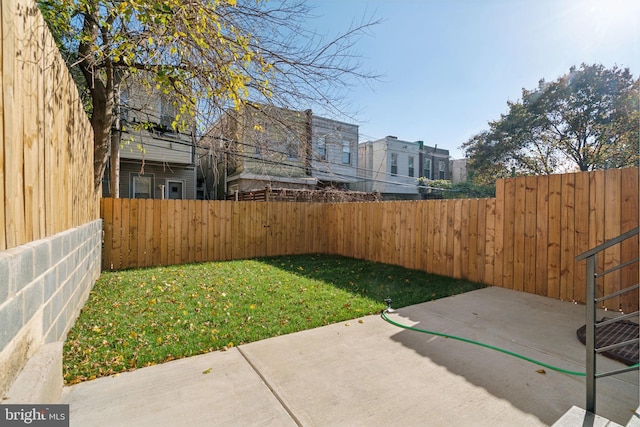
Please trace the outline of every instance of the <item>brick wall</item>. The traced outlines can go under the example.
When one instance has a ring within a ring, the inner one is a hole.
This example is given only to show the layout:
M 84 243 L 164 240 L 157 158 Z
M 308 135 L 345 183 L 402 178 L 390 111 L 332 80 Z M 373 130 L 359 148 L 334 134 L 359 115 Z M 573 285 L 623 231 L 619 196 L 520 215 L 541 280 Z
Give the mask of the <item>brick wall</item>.
M 73 324 L 100 273 L 102 221 L 96 220 L 46 238 L 0 252 L 0 326 L 0 398 L 6 398 L 10 387 L 28 360 L 46 344 L 64 341 L 67 333 Z

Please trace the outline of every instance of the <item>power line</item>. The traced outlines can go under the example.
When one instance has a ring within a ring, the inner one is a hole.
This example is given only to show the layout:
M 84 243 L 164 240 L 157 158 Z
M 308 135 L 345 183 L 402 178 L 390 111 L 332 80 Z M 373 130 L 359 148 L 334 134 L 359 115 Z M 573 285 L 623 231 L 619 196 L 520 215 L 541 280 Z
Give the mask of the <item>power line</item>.
M 277 166 L 283 166 L 320 173 L 327 174 L 331 176 L 348 179 L 354 183 L 370 182 L 371 183 L 381 183 L 394 186 L 412 188 L 420 188 L 444 191 L 451 191 L 453 190 L 429 186 L 421 186 L 416 183 L 415 184 L 385 179 L 381 179 L 377 176 L 382 175 L 387 177 L 392 176 L 401 179 L 417 181 L 418 177 L 414 177 L 407 175 L 401 175 L 378 171 L 376 173 L 376 177 L 366 177 L 332 171 L 329 167 L 334 163 L 319 163 L 328 167 L 329 171 L 321 169 L 312 165 L 302 165 L 298 163 L 292 163 L 264 158 L 263 156 L 255 156 L 223 148 L 216 150 L 216 152 L 256 161 Z M 194 148 L 193 144 L 179 140 L 159 137 L 156 135 L 151 135 L 152 139 L 163 141 Z M 255 148 L 255 145 L 241 142 L 222 137 L 208 137 L 210 138 L 237 145 Z M 172 148 L 156 144 L 150 141 L 140 142 L 140 145 L 173 150 Z M 289 153 L 266 147 L 265 151 L 269 153 L 289 156 Z M 353 167 L 358 172 L 362 171 L 366 172 L 370 170 L 359 166 Z M 124 129 L 121 133 L 126 133 L 132 135 L 137 135 Z M 204 148 L 201 146 L 196 148 Z

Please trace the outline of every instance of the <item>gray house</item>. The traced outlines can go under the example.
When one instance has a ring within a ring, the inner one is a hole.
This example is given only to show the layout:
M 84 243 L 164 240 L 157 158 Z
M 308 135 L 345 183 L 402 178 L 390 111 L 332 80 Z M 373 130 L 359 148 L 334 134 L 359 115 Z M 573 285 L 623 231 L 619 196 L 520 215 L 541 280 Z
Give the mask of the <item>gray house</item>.
M 198 181 L 203 182 L 204 194 L 211 199 L 222 199 L 236 192 L 249 192 L 267 187 L 291 189 L 314 189 L 327 187 L 349 189 L 357 180 L 357 166 L 358 126 L 314 115 L 311 110 L 301 111 L 290 110 L 273 106 L 247 104 L 238 110 L 230 111 L 216 123 L 198 143 Z
M 329 187 L 354 190 L 354 186 L 358 181 L 358 126 L 356 125 L 317 116 L 312 114 L 311 119 L 312 146 L 311 165 L 311 176 L 316 179 L 318 187 Z
M 119 197 L 124 198 L 179 199 L 195 199 L 196 195 L 195 143 L 193 133 L 188 131 L 177 132 L 172 126 L 176 113 L 173 101 L 168 97 L 158 93 L 150 94 L 143 88 L 133 83 L 121 90 L 120 122 L 122 130 L 115 130 L 120 141 L 119 164 L 120 171 L 119 188 Z M 103 178 L 103 196 L 108 197 L 111 185 L 110 178 L 111 160 Z

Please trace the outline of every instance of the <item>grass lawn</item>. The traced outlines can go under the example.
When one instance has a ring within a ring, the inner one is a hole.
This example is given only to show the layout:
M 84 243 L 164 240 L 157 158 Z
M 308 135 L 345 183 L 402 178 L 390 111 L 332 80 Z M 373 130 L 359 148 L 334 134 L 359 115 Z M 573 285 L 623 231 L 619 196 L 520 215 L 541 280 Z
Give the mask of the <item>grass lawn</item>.
M 334 256 L 316 255 L 304 255 L 236 261 L 207 263 L 103 273 L 91 293 L 64 346 L 64 378 L 66 385 L 184 357 L 232 347 L 237 345 L 381 312 L 385 306 L 383 300 L 391 297 L 396 308 L 478 289 L 483 285 L 383 264 Z

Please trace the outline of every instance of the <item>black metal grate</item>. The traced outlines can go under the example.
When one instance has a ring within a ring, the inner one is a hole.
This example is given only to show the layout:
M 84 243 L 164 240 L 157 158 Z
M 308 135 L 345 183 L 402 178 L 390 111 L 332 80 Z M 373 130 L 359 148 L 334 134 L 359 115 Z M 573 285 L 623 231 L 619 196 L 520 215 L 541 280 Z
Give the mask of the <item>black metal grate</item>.
M 621 321 L 606 325 L 596 329 L 595 347 L 599 348 L 637 338 L 639 337 L 640 328 L 638 324 L 626 320 Z M 601 353 L 606 356 L 630 366 L 640 362 L 639 352 L 640 346 L 636 343 L 627 345 Z M 577 337 L 584 345 L 586 340 L 586 324 L 577 330 Z M 602 319 L 603 321 L 608 319 Z

